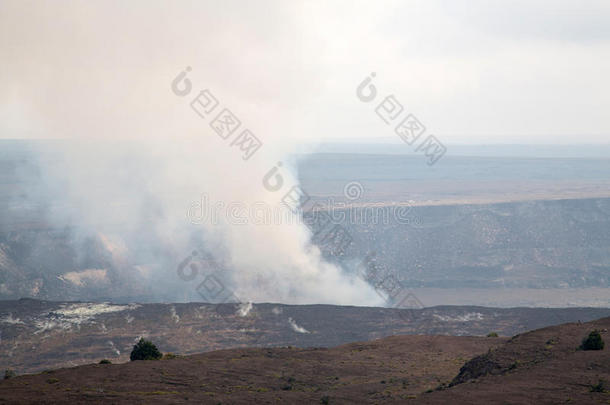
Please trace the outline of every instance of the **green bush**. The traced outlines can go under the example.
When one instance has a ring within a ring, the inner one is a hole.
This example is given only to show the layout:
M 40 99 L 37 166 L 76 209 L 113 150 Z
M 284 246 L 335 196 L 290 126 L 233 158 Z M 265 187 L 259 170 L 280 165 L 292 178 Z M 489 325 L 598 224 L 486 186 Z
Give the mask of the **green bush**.
M 158 360 L 162 358 L 162 354 L 152 342 L 141 338 L 137 344 L 134 347 L 130 355 L 130 361 L 139 360 Z
M 582 350 L 603 350 L 605 344 L 603 340 L 599 331 L 594 329 L 582 342 L 581 347 Z
M 112 364 L 110 360 L 106 359 L 101 359 L 103 360 L 100 360 L 99 364 Z
M 496 332 L 491 332 L 487 334 L 487 337 L 491 337 L 495 338 L 499 336 L 498 335 Z
M 10 369 L 7 369 L 5 370 L 4 379 L 9 379 L 15 377 L 16 377 L 16 372 Z

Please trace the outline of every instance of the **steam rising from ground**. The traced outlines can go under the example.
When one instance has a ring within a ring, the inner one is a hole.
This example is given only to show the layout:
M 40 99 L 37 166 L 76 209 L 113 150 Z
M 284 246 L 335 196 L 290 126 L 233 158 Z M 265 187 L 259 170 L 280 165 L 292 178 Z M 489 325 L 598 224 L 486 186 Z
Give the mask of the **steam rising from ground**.
M 318 39 L 304 41 L 302 10 L 278 1 L 265 8 L 257 5 L 208 3 L 172 6 L 162 3 L 125 7 L 105 2 L 27 5 L 19 2 L 4 4 L 0 44 L 11 63 L 2 65 L 2 82 L 9 89 L 0 100 L 0 110 L 2 137 L 68 139 L 40 144 L 35 153 L 40 162 L 40 187 L 34 187 L 18 204 L 39 203 L 48 209 L 46 218 L 60 229 L 68 225 L 77 244 L 94 238 L 110 268 L 106 274 L 111 283 L 141 287 L 143 296 L 151 292 L 163 300 L 203 300 L 194 290 L 201 278 L 186 282 L 176 275 L 176 266 L 195 249 L 203 249 L 227 269 L 222 279 L 241 301 L 298 303 L 381 304 L 381 300 L 366 283 L 323 259 L 318 248 L 310 244 L 311 232 L 298 221 L 260 225 L 237 225 L 224 221 L 192 225 L 186 217 L 187 209 L 205 192 L 213 202 L 278 205 L 288 188 L 297 183 L 286 156 L 295 151 L 296 140 L 311 132 L 314 116 L 312 108 L 322 84 L 315 78 L 320 72 L 308 62 L 319 53 Z M 224 108 L 232 110 L 243 123 L 239 130 L 250 129 L 264 144 L 251 159 L 244 161 L 240 152 L 218 136 L 209 126 L 211 118 L 203 119 L 188 106 L 199 91 L 209 89 Z M 189 97 L 179 97 L 171 91 L 171 82 L 187 65 L 193 88 Z M 263 176 L 280 161 L 284 188 L 273 193 L 262 187 Z M 89 262 L 86 267 L 66 269 L 68 284 L 91 284 L 95 279 L 72 271 L 105 268 Z M 358 68 L 344 84 L 350 98 L 363 73 Z M 9 38 L 20 38 L 16 47 Z
M 311 231 L 300 221 L 289 216 L 297 216 L 281 204 L 282 197 L 296 182 L 286 162 L 278 172 L 284 185 L 280 191 L 270 191 L 261 183 L 264 176 L 278 159 L 265 159 L 269 154 L 279 156 L 271 145 L 265 145 L 267 151 L 254 159 L 244 162 L 236 151 L 221 144 L 214 151 L 209 134 L 184 141 L 154 141 L 144 144 L 132 142 L 62 142 L 42 144 L 38 149 L 43 185 L 31 193 L 47 202 L 47 219 L 57 228 L 69 226 L 79 244 L 92 237 L 97 240 L 116 275 L 103 278 L 139 283 L 160 300 L 183 301 L 187 300 L 214 301 L 219 299 L 197 293 L 196 289 L 207 273 L 214 272 L 226 289 L 231 291 L 241 301 L 295 303 L 326 303 L 360 305 L 382 305 L 379 297 L 367 283 L 356 275 L 324 260 L 318 247 L 310 243 Z M 233 219 L 231 206 L 249 207 L 263 203 L 286 213 L 286 221 L 238 224 Z M 194 249 L 223 266 L 202 269 L 193 280 L 180 278 L 176 267 Z M 221 208 L 216 221 L 206 220 L 193 224 L 187 214 L 202 193 L 206 193 L 211 203 Z M 89 273 L 67 272 L 62 279 L 90 287 L 96 282 Z

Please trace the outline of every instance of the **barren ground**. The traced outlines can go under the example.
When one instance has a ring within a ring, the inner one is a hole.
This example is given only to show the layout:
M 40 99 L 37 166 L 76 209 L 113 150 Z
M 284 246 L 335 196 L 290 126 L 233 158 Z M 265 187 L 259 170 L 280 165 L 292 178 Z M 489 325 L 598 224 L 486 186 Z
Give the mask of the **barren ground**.
M 593 322 L 564 324 L 521 334 L 509 339 L 501 338 L 433 336 L 396 336 L 369 342 L 349 344 L 329 349 L 301 349 L 289 348 L 224 350 L 162 361 L 140 361 L 123 364 L 101 365 L 95 364 L 18 377 L 0 382 L 0 403 L 40 403 L 47 402 L 82 403 L 86 402 L 123 403 L 183 403 L 238 404 L 261 403 L 324 403 L 333 404 L 356 403 L 503 403 L 507 404 L 542 403 L 569 403 L 588 404 L 609 402 L 608 383 L 610 379 L 610 351 L 580 351 L 578 347 L 583 337 L 594 329 L 601 330 L 605 340 L 609 341 L 610 317 Z M 601 380 L 605 384 L 599 393 L 591 388 Z M 455 384 L 449 388 L 439 388 L 451 382 Z

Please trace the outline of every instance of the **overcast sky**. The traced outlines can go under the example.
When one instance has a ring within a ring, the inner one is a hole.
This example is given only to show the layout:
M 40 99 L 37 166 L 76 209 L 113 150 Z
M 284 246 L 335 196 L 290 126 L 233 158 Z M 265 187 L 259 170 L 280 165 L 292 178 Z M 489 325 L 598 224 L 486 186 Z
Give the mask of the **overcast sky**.
M 610 1 L 378 1 L 358 2 L 316 1 L 166 1 L 0 1 L 0 138 L 125 138 L 211 136 L 210 128 L 194 119 L 187 100 L 172 94 L 169 83 L 187 66 L 193 67 L 190 76 L 195 90 L 207 88 L 261 138 L 280 141 L 391 137 L 393 131 L 374 114 L 375 102 L 391 94 L 422 121 L 429 131 L 446 142 L 610 143 Z M 373 104 L 362 103 L 356 96 L 356 86 L 373 71 L 379 96 Z

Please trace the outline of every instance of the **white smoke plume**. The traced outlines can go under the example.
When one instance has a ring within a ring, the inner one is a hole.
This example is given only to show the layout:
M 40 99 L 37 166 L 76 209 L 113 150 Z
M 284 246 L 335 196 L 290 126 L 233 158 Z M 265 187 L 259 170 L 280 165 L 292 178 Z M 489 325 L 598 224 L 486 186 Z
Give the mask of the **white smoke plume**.
M 66 142 L 41 148 L 42 164 L 49 205 L 48 219 L 57 227 L 68 226 L 82 238 L 94 236 L 101 241 L 116 267 L 132 273 L 164 297 L 174 300 L 197 299 L 192 292 L 201 279 L 185 282 L 175 272 L 179 262 L 194 249 L 202 249 L 223 264 L 226 287 L 232 289 L 238 298 L 257 302 L 308 303 L 327 303 L 365 305 L 379 303 L 379 298 L 365 281 L 324 260 L 319 249 L 311 243 L 311 232 L 301 221 L 289 219 L 291 212 L 282 205 L 282 198 L 289 189 L 298 183 L 285 164 L 278 173 L 284 184 L 281 191 L 269 191 L 263 184 L 264 173 L 272 168 L 263 157 L 244 162 L 235 150 L 220 144 L 212 151 L 208 141 L 212 134 L 186 141 L 158 140 L 140 146 L 136 143 L 117 143 L 95 142 L 88 144 Z M 287 213 L 286 221 L 254 223 L 248 220 L 241 224 L 232 217 L 230 206 L 249 207 L 262 203 Z M 193 225 L 188 213 L 203 190 L 212 203 L 221 208 L 215 222 L 209 219 Z M 264 144 L 265 150 L 274 153 L 272 144 Z
M 227 270 L 224 281 L 240 300 L 263 302 L 375 305 L 383 302 L 366 282 L 323 259 L 319 249 L 311 243 L 311 231 L 299 222 L 237 225 L 223 217 L 216 223 L 191 224 L 186 213 L 203 192 L 215 203 L 253 205 L 262 202 L 271 207 L 280 207 L 282 197 L 297 182 L 293 164 L 287 156 L 296 151 L 296 135 L 307 131 L 308 111 L 304 109 L 317 87 L 299 85 L 316 75 L 302 58 L 314 49 L 300 39 L 298 30 L 290 38 L 282 34 L 287 26 L 298 23 L 280 2 L 265 11 L 243 2 L 228 8 L 216 3 L 171 11 L 155 2 L 143 8 L 107 3 L 43 3 L 31 6 L 8 2 L 1 7 L 11 19 L 2 19 L 3 30 L 21 31 L 15 22 L 24 20 L 35 32 L 21 37 L 19 48 L 0 43 L 11 63 L 2 65 L 1 83 L 9 90 L 2 95 L 3 137 L 63 139 L 39 143 L 33 151 L 37 156 L 42 187 L 32 189 L 27 198 L 45 206 L 47 219 L 57 228 L 69 227 L 77 244 L 94 238 L 103 248 L 118 275 L 110 276 L 113 282 L 142 284 L 142 295 L 155 294 L 159 300 L 202 300 L 194 291 L 200 279 L 188 283 L 178 277 L 176 267 L 185 256 L 201 246 Z M 201 118 L 190 106 L 191 99 L 206 88 L 221 102 L 219 108 L 230 108 L 242 123 L 239 131 L 248 128 L 264 145 L 247 161 L 239 150 L 209 128 L 213 116 Z M 171 83 L 187 67 L 192 90 L 188 96 L 176 96 Z M 284 187 L 273 192 L 263 186 L 263 178 L 277 163 Z M 265 25 L 252 36 L 251 14 L 282 23 Z
M 291 326 L 291 327 L 295 332 L 305 334 L 310 333 L 308 330 L 298 325 L 294 319 L 290 317 L 289 317 L 288 321 Z
M 247 317 L 250 312 L 252 308 L 252 302 L 249 302 L 245 303 L 241 303 L 238 307 L 238 309 L 237 314 L 242 317 Z

